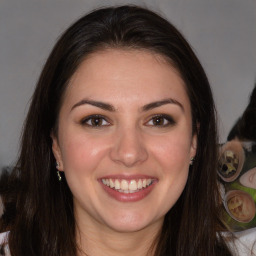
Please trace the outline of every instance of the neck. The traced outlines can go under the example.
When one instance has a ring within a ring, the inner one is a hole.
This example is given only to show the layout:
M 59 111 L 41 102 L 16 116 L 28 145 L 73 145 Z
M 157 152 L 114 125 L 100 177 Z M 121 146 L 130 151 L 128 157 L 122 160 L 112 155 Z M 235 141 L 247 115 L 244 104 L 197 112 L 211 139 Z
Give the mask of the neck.
M 115 256 L 128 256 L 132 255 L 149 256 L 153 256 L 155 251 L 154 243 L 156 239 L 160 229 L 162 223 L 157 222 L 152 224 L 150 226 L 138 231 L 130 232 L 119 232 L 111 229 L 99 223 L 96 225 L 79 225 L 79 229 L 77 229 L 77 239 L 80 250 L 77 255 L 82 256 L 88 255 L 89 256 L 104 256 L 108 255 Z

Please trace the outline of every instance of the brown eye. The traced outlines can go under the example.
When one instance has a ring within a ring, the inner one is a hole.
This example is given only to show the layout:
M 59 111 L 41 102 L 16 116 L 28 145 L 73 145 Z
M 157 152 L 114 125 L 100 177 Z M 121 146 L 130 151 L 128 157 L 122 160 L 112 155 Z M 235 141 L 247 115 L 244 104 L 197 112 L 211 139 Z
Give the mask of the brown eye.
M 81 123 L 84 125 L 90 126 L 92 127 L 96 127 L 107 126 L 111 124 L 105 119 L 104 118 L 104 117 L 96 115 L 92 116 L 90 116 L 84 119 L 83 119 Z
M 102 118 L 92 118 L 91 121 L 90 120 L 92 126 L 101 126 L 103 122 Z
M 171 116 L 165 115 L 155 115 L 157 116 L 153 116 L 147 123 L 148 126 L 154 126 L 165 127 L 170 125 L 174 125 L 175 123 L 175 122 Z
M 153 125 L 158 126 L 159 125 L 163 125 L 167 124 L 166 119 L 162 117 L 156 117 L 152 118 L 152 121 Z

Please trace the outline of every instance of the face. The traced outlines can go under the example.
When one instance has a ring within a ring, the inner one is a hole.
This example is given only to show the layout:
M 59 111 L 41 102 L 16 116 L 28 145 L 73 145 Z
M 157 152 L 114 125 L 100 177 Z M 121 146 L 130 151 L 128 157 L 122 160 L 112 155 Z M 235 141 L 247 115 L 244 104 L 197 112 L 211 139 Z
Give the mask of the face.
M 64 172 L 67 181 L 73 195 L 75 215 L 78 225 L 83 224 L 107 228 L 117 231 L 137 231 L 155 225 L 161 226 L 164 216 L 175 203 L 184 189 L 187 179 L 190 160 L 196 153 L 196 136 L 192 134 L 192 126 L 190 102 L 186 92 L 185 85 L 178 72 L 160 56 L 146 51 L 112 49 L 93 54 L 84 61 L 73 76 L 64 96 L 63 103 L 59 113 L 58 136 L 53 136 L 53 152 L 59 164 L 59 170 Z
M 244 186 L 251 188 L 256 189 L 256 167 L 254 168 L 253 168 L 249 170 L 244 174 L 240 177 L 240 183 Z

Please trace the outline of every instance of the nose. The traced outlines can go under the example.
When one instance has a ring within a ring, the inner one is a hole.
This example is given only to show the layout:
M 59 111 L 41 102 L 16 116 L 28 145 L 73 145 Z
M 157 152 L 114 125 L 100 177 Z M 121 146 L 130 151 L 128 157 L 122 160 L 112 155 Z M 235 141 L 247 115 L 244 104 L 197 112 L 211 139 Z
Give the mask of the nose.
M 110 153 L 110 156 L 112 160 L 127 167 L 132 167 L 141 163 L 142 163 L 147 160 L 148 156 L 148 153 L 145 145 L 145 141 L 143 140 L 142 136 L 139 131 L 135 128 L 133 129 L 125 129 L 124 131 L 120 132 L 119 130 L 118 135 L 116 135 L 113 141 L 113 146 Z

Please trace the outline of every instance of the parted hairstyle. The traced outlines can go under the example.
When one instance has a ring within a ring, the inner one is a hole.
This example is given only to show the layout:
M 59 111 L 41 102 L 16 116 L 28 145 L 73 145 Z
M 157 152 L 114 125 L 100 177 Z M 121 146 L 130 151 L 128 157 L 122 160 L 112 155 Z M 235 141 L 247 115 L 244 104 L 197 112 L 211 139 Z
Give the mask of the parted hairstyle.
M 164 57 L 180 74 L 185 83 L 191 106 L 193 127 L 193 133 L 197 133 L 198 139 L 196 159 L 190 170 L 186 186 L 182 194 L 176 203 L 165 216 L 163 226 L 155 242 L 155 256 L 198 256 L 231 255 L 224 241 L 221 231 L 223 227 L 217 206 L 219 198 L 216 181 L 217 143 L 215 109 L 211 91 L 207 77 L 198 59 L 187 42 L 178 30 L 165 19 L 150 10 L 135 6 L 120 6 L 100 9 L 96 10 L 81 18 L 65 31 L 54 47 L 43 69 L 34 93 L 24 126 L 19 157 L 17 163 L 11 175 L 10 182 L 18 178 L 16 209 L 12 219 L 7 224 L 10 231 L 9 240 L 9 245 L 12 256 L 75 256 L 79 250 L 76 241 L 76 223 L 74 218 L 72 194 L 66 182 L 64 173 L 61 182 L 58 181 L 52 147 L 51 133 L 58 134 L 58 117 L 64 93 L 68 86 L 70 79 L 81 63 L 88 55 L 106 49 L 139 49 L 158 54 Z

